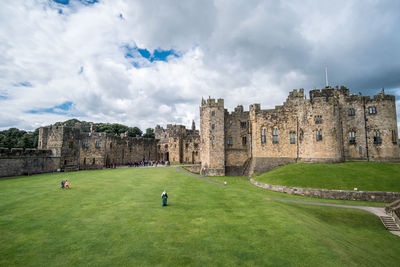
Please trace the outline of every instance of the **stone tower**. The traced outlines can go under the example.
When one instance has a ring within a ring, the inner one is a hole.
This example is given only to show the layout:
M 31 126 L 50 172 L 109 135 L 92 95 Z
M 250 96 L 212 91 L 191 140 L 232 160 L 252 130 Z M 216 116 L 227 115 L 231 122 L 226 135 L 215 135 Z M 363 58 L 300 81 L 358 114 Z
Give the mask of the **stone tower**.
M 210 98 L 206 100 L 202 99 L 200 110 L 200 131 L 201 143 L 200 147 L 201 167 L 201 174 L 207 176 L 225 176 L 225 143 L 224 118 L 225 112 L 223 99 L 218 99 L 217 102 L 213 99 Z

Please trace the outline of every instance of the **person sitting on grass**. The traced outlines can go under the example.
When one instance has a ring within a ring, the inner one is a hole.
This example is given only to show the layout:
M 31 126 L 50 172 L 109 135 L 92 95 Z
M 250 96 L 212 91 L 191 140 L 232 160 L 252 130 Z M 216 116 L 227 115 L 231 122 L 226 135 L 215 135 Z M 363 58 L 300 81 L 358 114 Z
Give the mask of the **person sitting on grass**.
M 69 183 L 66 179 L 65 184 L 65 188 L 68 189 L 69 189 Z
M 162 196 L 162 206 L 167 206 L 167 202 L 168 196 L 166 191 L 164 190 L 161 196 Z
M 64 189 L 64 183 L 65 183 L 63 179 L 61 182 L 61 189 Z

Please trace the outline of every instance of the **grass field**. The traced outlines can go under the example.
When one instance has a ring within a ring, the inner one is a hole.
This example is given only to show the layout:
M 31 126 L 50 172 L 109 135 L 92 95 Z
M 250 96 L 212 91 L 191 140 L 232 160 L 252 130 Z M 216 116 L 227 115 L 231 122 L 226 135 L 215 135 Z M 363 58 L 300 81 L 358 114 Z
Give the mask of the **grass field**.
M 269 184 L 308 188 L 338 189 L 339 190 L 352 190 L 356 188 L 361 191 L 385 191 L 400 192 L 400 163 L 357 162 L 344 162 L 346 163 L 328 164 L 315 164 L 301 163 L 291 164 L 277 168 L 262 174 L 253 176 L 255 180 Z
M 172 168 L 132 168 L 39 175 L 0 180 L 0 266 L 160 266 L 233 266 L 320 265 L 329 266 L 357 265 L 368 266 L 397 266 L 400 261 L 400 238 L 389 233 L 383 226 L 378 217 L 363 211 L 331 207 L 321 207 L 280 201 L 272 198 L 275 194 L 251 185 L 245 177 L 228 177 L 220 178 L 228 181 L 228 186 L 217 185 L 179 172 Z M 169 198 L 167 207 L 161 207 L 161 191 L 167 189 Z M 60 190 L 59 185 L 62 178 L 71 181 L 71 190 Z

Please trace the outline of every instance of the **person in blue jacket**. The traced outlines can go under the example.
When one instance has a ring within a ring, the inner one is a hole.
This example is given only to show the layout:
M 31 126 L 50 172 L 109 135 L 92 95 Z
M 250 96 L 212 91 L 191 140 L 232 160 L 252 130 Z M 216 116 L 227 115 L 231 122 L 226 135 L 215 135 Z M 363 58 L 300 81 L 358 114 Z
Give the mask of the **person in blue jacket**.
M 164 190 L 161 196 L 162 198 L 162 206 L 167 206 L 167 202 L 168 196 L 167 192 Z

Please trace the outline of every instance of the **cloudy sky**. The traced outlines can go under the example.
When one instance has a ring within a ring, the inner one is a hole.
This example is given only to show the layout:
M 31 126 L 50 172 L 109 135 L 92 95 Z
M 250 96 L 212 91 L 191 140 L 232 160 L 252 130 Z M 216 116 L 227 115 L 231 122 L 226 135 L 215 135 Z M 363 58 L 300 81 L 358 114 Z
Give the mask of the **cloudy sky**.
M 352 93 L 377 94 L 383 86 L 386 92 L 396 95 L 398 115 L 400 107 L 400 1 L 351 0 L 319 1 L 314 0 L 284 1 L 273 0 L 269 1 L 249 0 L 238 1 L 216 0 L 135 1 L 131 0 L 16 0 L 0 2 L 0 130 L 15 127 L 28 130 L 72 118 L 88 121 L 118 123 L 144 128 L 171 123 L 190 125 L 192 119 L 199 123 L 199 107 L 202 97 L 224 98 L 226 107 L 230 110 L 241 103 L 247 111 L 249 103 L 261 103 L 263 109 L 284 103 L 289 91 L 295 88 L 305 88 L 306 92 L 325 85 L 325 64 L 328 65 L 330 85 L 344 85 L 350 88 Z

